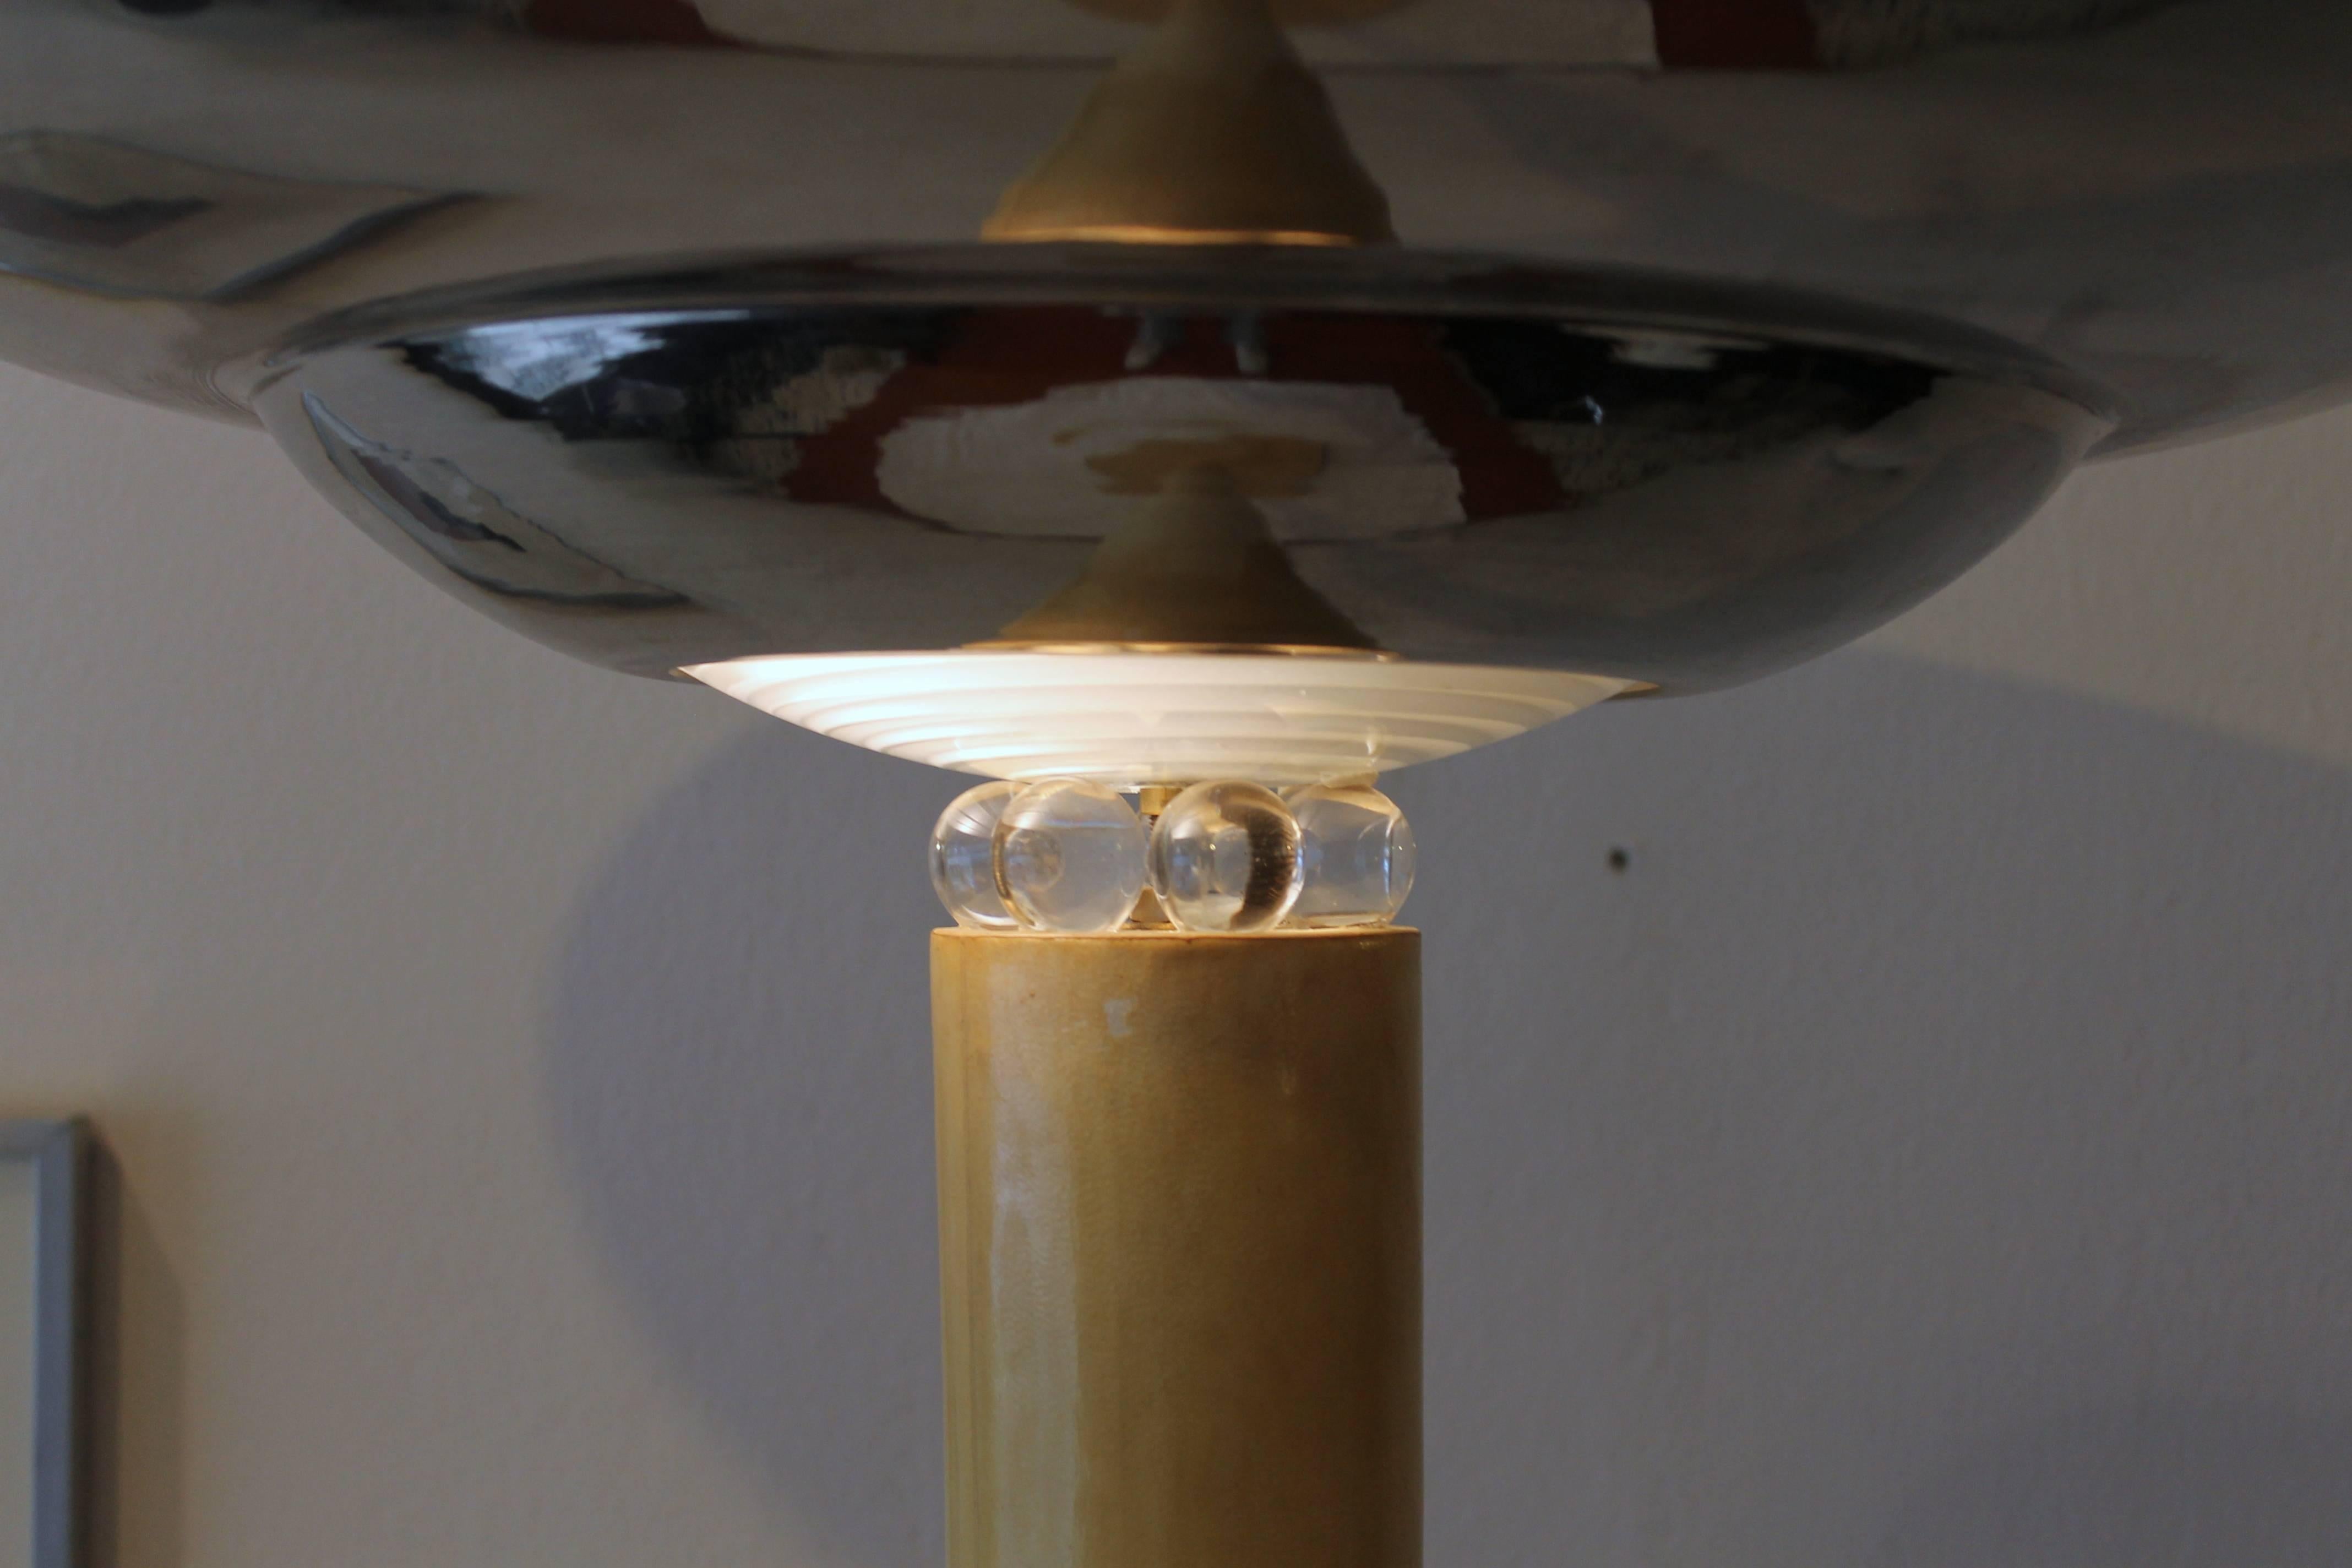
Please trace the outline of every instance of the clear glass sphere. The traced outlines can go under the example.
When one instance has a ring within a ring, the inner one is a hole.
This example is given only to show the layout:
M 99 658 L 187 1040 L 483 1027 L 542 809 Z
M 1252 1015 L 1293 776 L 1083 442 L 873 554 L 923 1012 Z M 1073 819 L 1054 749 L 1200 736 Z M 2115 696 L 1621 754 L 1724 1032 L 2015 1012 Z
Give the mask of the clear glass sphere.
M 1126 922 L 1144 886 L 1147 834 L 1134 809 L 1117 794 L 1099 784 L 1075 779 L 1053 779 L 1023 788 L 1005 804 L 994 832 L 994 865 L 998 891 L 1021 926 L 1038 931 L 1076 934 L 1115 931 Z
M 1416 866 L 1415 841 L 1403 814 L 1389 797 L 1368 785 L 1316 785 L 1291 791 L 1286 797 L 1305 838 L 1304 888 L 1291 916 L 1293 923 L 1314 927 L 1386 923 L 1394 918 L 1412 889 Z
M 1302 866 L 1299 824 L 1281 797 L 1264 786 L 1239 780 L 1197 784 L 1177 795 L 1161 813 L 1150 840 L 1150 882 L 1165 914 L 1181 930 L 1208 932 L 1242 932 L 1271 928 L 1287 916 L 1300 891 Z
M 959 795 L 940 816 L 931 836 L 929 863 L 932 885 L 940 900 L 959 925 L 976 930 L 1012 931 L 1019 924 L 999 890 L 995 868 L 994 842 L 998 823 L 1007 804 L 1021 791 L 1017 784 L 992 780 Z

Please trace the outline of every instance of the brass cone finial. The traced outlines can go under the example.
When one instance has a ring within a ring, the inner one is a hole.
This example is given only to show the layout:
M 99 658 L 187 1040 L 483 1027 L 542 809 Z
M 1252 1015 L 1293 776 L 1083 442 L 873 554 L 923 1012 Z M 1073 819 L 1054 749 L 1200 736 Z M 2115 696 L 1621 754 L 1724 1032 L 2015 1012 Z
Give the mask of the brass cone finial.
M 1162 489 L 1104 538 L 1077 578 L 996 635 L 997 643 L 1165 644 L 1373 649 L 1375 643 L 1298 577 L 1260 512 L 1222 468 L 1195 467 L 1171 476 Z
M 1165 21 L 1100 82 L 1055 146 L 1005 193 L 982 236 L 998 241 L 1086 240 L 1132 243 L 1359 245 L 1394 241 L 1386 196 L 1357 161 L 1322 85 L 1299 58 L 1264 0 L 1177 0 Z

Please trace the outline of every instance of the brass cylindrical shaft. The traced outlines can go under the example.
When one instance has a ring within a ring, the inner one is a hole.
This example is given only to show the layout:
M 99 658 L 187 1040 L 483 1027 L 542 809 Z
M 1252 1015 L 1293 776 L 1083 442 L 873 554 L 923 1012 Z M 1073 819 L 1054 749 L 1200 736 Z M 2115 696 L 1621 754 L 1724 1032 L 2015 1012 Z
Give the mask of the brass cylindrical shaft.
M 952 1568 L 1418 1568 L 1421 1531 L 1418 932 L 1385 929 L 1220 937 L 1132 931 L 1097 938 L 936 933 L 933 969 Z

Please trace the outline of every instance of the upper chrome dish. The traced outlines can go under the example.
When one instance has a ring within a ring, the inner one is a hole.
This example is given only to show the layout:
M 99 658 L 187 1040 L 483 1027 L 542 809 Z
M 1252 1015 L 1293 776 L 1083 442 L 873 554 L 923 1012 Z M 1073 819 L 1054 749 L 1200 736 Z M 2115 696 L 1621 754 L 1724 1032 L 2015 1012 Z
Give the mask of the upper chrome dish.
M 2120 422 L 2105 450 L 2198 433 L 2336 395 L 2352 374 L 2352 8 L 2298 1 L 1759 0 L 1733 7 L 1652 0 L 1332 2 L 1276 8 L 1301 24 L 1290 31 L 1405 246 L 1506 257 L 1544 269 L 1606 267 L 1820 293 L 1972 325 L 2033 348 L 2114 392 Z M 1115 57 L 1147 37 L 1148 0 L 220 0 L 213 5 L 16 0 L 0 6 L 0 355 L 131 394 L 244 417 L 259 359 L 322 313 L 431 287 L 477 284 L 532 269 L 731 250 L 884 249 L 970 242 L 1015 181 L 1064 133 Z

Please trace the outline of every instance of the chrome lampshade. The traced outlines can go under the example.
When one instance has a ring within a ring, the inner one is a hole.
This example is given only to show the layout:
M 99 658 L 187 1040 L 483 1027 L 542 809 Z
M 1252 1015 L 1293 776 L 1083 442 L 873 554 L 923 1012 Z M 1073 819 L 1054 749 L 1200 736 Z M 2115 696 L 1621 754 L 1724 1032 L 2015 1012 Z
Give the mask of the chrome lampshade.
M 2292 1 L 1696 5 L 1693 0 L 462 0 L 396 6 L 348 0 L 24 0 L 0 15 L 0 353 L 81 381 L 233 419 L 257 418 L 347 515 L 419 572 L 536 640 L 615 669 L 783 689 L 802 656 L 1210 654 L 1557 674 L 1542 702 L 1717 688 L 1820 654 L 1931 595 L 2018 527 L 2082 458 L 2179 440 L 2333 397 L 2352 374 L 2350 17 Z M 1356 749 L 1422 710 L 1355 696 Z

